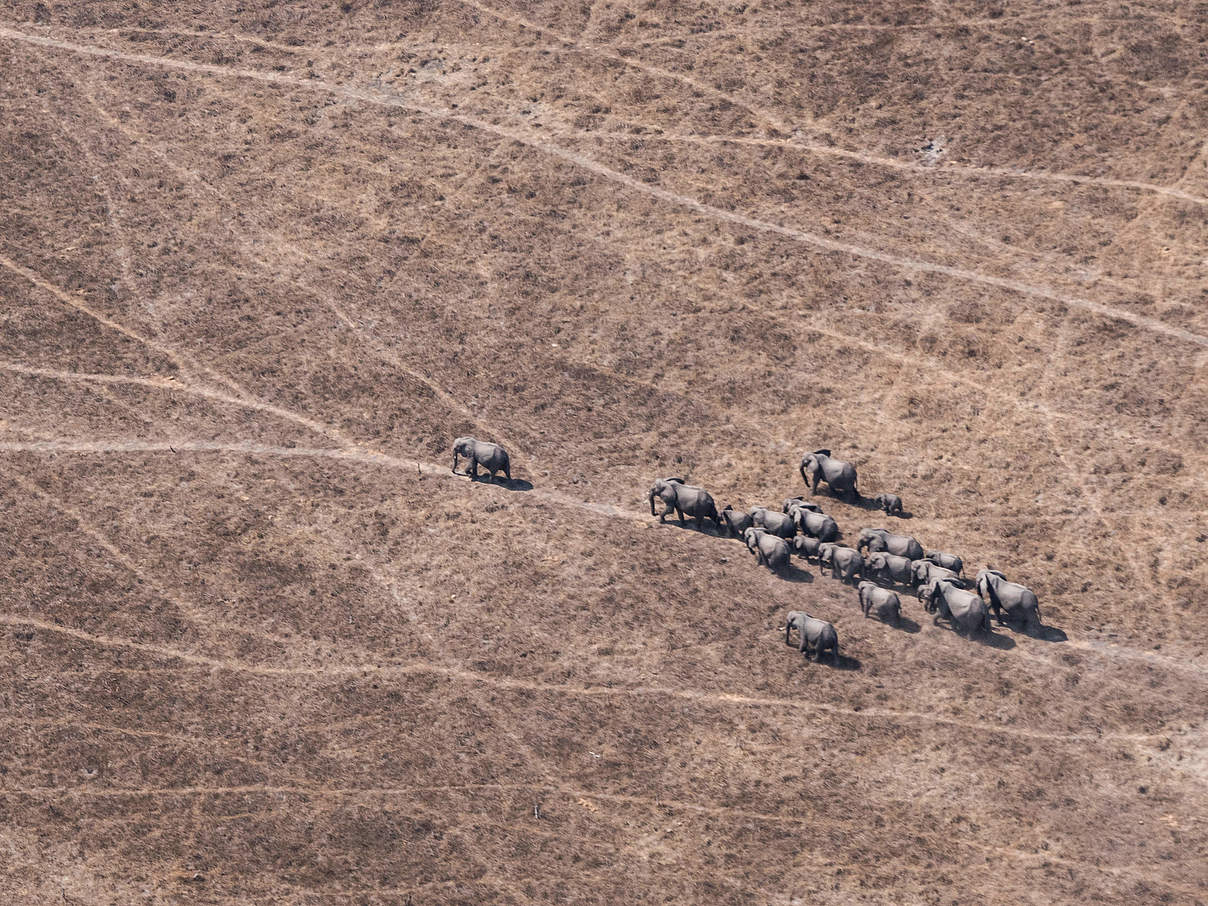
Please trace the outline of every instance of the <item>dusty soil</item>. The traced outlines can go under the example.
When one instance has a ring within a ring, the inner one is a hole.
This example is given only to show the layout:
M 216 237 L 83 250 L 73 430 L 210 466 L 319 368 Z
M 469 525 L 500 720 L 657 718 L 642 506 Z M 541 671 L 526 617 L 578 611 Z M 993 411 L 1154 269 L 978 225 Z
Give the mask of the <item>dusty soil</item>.
M 0 893 L 19 903 L 1205 903 L 1208 886 L 1208 613 L 1208 491 L 1208 6 L 1202 3 L 680 5 L 331 2 L 170 4 L 15 0 L 0 20 L 0 703 Z M 1033 586 L 1049 628 L 1042 639 L 1001 628 L 982 644 L 935 625 L 911 598 L 902 630 L 861 619 L 853 591 L 805 566 L 787 581 L 760 570 L 737 542 L 651 521 L 643 494 L 653 476 L 683 474 L 737 505 L 799 494 L 798 455 L 820 445 L 859 464 L 863 492 L 898 491 L 911 517 L 899 520 L 824 498 L 846 534 L 885 523 Z M 530 490 L 508 490 L 449 475 L 449 440 L 463 432 L 504 441 Z M 804 608 L 837 624 L 842 667 L 805 665 L 778 632 L 785 611 Z

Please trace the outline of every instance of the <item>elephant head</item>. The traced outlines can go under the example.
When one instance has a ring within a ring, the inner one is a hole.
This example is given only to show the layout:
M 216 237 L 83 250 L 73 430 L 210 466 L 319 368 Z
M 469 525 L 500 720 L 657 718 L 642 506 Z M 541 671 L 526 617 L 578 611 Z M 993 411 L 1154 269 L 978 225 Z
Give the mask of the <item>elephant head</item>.
M 758 538 L 761 531 L 753 527 L 745 529 L 743 536 L 744 541 L 750 552 L 755 553 L 758 546 Z
M 456 438 L 453 444 L 453 470 L 456 471 L 458 463 L 459 456 L 469 459 L 473 459 L 473 452 L 476 441 L 473 437 L 464 436 Z
M 856 547 L 857 550 L 862 550 L 870 544 L 871 540 L 884 534 L 888 531 L 881 528 L 866 528 L 861 531 Z
M 656 496 L 668 503 L 672 503 L 676 498 L 676 486 L 685 484 L 683 477 L 669 477 L 656 480 L 650 490 L 649 497 L 649 503 L 652 516 L 656 514 L 654 500 Z

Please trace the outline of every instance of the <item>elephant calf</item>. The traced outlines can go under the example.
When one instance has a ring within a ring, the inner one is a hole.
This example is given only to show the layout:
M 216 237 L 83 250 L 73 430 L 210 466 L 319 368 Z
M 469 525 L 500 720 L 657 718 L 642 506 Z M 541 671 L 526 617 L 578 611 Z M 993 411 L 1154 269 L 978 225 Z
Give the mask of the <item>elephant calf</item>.
M 469 475 L 473 480 L 478 477 L 479 464 L 490 473 L 493 482 L 497 471 L 503 471 L 507 482 L 511 482 L 509 453 L 501 446 L 494 443 L 479 441 L 472 437 L 459 437 L 453 443 L 453 473 L 457 472 L 459 457 L 465 457 L 470 463 Z
M 742 510 L 734 510 L 731 505 L 727 505 L 719 514 L 731 537 L 741 538 L 747 529 L 753 526 L 754 522 L 750 513 Z
M 797 527 L 792 517 L 783 513 L 779 513 L 764 507 L 757 506 L 749 510 L 754 526 L 783 538 L 791 538 L 797 533 Z
M 788 544 L 785 540 L 762 529 L 753 527 L 747 529 L 743 536 L 749 550 L 756 555 L 759 565 L 765 565 L 775 572 L 780 572 L 788 569 L 790 562 L 790 550 Z
M 903 506 L 901 498 L 897 495 L 893 494 L 879 494 L 874 497 L 873 502 L 887 514 L 901 517 L 903 512 Z
M 869 617 L 870 612 L 875 611 L 877 617 L 884 622 L 891 623 L 896 626 L 900 623 L 901 605 L 898 595 L 893 591 L 881 588 L 871 581 L 861 581 L 858 586 L 861 608 L 865 618 Z
M 854 582 L 860 575 L 863 565 L 863 559 L 859 552 L 850 548 L 832 543 L 822 543 L 819 548 L 819 562 L 821 567 L 829 569 L 832 577 L 836 577 L 845 582 Z
M 864 560 L 863 573 L 866 578 L 872 578 L 886 584 L 893 583 L 904 585 L 909 585 L 913 579 L 912 562 L 908 558 L 882 552 L 876 552 L 868 555 Z
M 839 666 L 839 648 L 835 628 L 830 622 L 816 619 L 804 612 L 793 611 L 788 613 L 785 628 L 785 643 L 791 645 L 791 632 L 795 629 L 799 634 L 798 650 L 808 659 L 810 648 L 814 651 L 816 661 L 820 661 L 823 652 L 829 650 L 832 654 L 834 666 Z

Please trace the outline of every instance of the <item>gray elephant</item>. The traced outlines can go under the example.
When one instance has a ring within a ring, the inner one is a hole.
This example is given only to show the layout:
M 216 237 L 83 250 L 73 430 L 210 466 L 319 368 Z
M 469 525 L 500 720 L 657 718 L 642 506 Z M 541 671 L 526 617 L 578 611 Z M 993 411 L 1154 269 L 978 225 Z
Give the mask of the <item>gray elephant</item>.
M 820 482 L 826 482 L 834 496 L 845 497 L 852 501 L 858 501 L 860 496 L 857 486 L 857 471 L 852 464 L 831 458 L 831 450 L 821 449 L 804 455 L 800 464 L 800 472 L 804 481 L 811 489 L 811 496 L 815 493 Z
M 944 578 L 958 579 L 959 577 L 951 570 L 938 566 L 930 560 L 922 559 L 911 561 L 911 585 L 917 589 L 928 586 L 937 579 Z
M 864 560 L 863 575 L 885 584 L 895 583 L 902 585 L 909 585 L 912 580 L 912 561 L 907 558 L 880 551 L 869 554 Z
M 923 559 L 923 549 L 920 543 L 911 536 L 893 533 L 883 528 L 866 528 L 861 531 L 857 544 L 857 550 L 863 550 L 866 546 L 870 553 L 881 551 L 905 557 L 911 560 Z
M 806 535 L 798 535 L 793 538 L 791 542 L 793 551 L 809 560 L 810 558 L 817 560 L 820 554 L 820 548 L 822 544 L 819 539 Z
M 900 623 L 901 605 L 900 600 L 897 594 L 891 590 L 880 588 L 872 581 L 861 581 L 858 586 L 860 604 L 865 618 L 869 618 L 870 612 L 875 611 L 877 617 L 884 622 L 891 623 L 896 626 Z
M 990 618 L 989 611 L 984 601 L 977 594 L 961 589 L 952 579 L 938 579 L 928 587 L 924 596 L 927 611 L 934 614 L 933 622 L 937 622 L 942 618 L 949 620 L 956 629 L 962 630 L 971 636 L 975 633 L 986 634 L 990 632 Z
M 1029 633 L 1039 630 L 1041 625 L 1040 610 L 1037 596 L 1028 588 L 1017 583 L 1009 582 L 1001 572 L 989 569 L 982 569 L 976 576 L 976 589 L 993 611 L 999 624 L 1004 625 L 1003 611 L 1012 623 L 1021 623 Z
M 796 496 L 784 499 L 782 506 L 782 512 L 792 515 L 793 510 L 799 508 L 806 509 L 821 514 L 823 511 L 819 505 L 801 496 Z
M 963 570 L 963 562 L 962 558 L 956 555 L 938 551 L 927 551 L 923 557 L 938 566 L 949 570 L 958 576 L 962 574 Z
M 828 515 L 812 511 L 805 508 L 795 508 L 792 512 L 792 516 L 797 526 L 802 533 L 810 535 L 824 542 L 837 540 L 840 535 L 839 527 L 834 519 Z
M 788 544 L 785 540 L 762 529 L 753 527 L 747 529 L 744 534 L 744 540 L 749 550 L 756 555 L 759 565 L 765 565 L 775 572 L 780 572 L 789 568 L 790 562 L 790 549 Z
M 773 511 L 764 507 L 754 507 L 750 511 L 754 526 L 783 538 L 791 538 L 797 533 L 797 528 L 792 518 L 786 514 Z
M 704 519 L 712 519 L 720 532 L 722 526 L 722 522 L 713 499 L 705 490 L 699 487 L 686 485 L 682 478 L 670 477 L 656 480 L 649 493 L 651 516 L 656 515 L 654 500 L 656 496 L 664 502 L 665 508 L 659 519 L 660 523 L 664 523 L 667 516 L 674 510 L 677 514 L 681 526 L 685 521 L 685 514 L 696 519 L 697 530 L 702 530 Z
M 901 498 L 897 495 L 893 494 L 878 494 L 873 498 L 873 502 L 888 515 L 901 517 L 903 512 L 903 506 Z
M 854 582 L 860 575 L 863 565 L 863 559 L 859 552 L 850 548 L 832 543 L 822 543 L 819 548 L 819 563 L 822 568 L 829 569 L 832 577 L 836 577 L 847 583 Z
M 470 463 L 469 474 L 472 479 L 477 479 L 479 465 L 489 472 L 493 482 L 497 471 L 503 471 L 507 481 L 511 483 L 509 454 L 503 447 L 495 443 L 479 441 L 472 437 L 459 437 L 453 443 L 453 471 L 456 475 L 460 456 L 466 458 Z
M 829 650 L 832 654 L 834 666 L 839 666 L 839 647 L 834 626 L 829 622 L 817 619 L 804 612 L 793 611 L 788 613 L 785 628 L 785 644 L 791 645 L 791 632 L 796 629 L 799 634 L 798 650 L 808 659 L 811 647 L 814 652 L 816 662 L 821 660 L 823 652 Z
M 734 510 L 731 505 L 727 505 L 720 513 L 721 518 L 732 537 L 741 538 L 747 529 L 753 526 L 753 519 L 748 512 L 741 510 Z

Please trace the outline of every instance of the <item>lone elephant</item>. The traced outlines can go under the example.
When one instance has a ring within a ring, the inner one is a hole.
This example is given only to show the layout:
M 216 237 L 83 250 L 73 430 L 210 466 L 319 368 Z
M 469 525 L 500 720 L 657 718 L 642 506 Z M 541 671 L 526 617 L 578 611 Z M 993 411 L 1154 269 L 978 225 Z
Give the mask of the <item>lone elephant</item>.
M 844 497 L 852 501 L 858 501 L 860 496 L 857 486 L 857 472 L 854 466 L 850 463 L 831 458 L 831 450 L 821 449 L 804 455 L 799 468 L 802 478 L 811 489 L 811 496 L 815 493 L 820 482 L 825 482 L 835 496 Z
M 1028 632 L 1038 631 L 1041 625 L 1040 610 L 1037 596 L 1028 588 L 1017 583 L 1009 582 L 1001 572 L 989 569 L 983 569 L 976 575 L 976 591 L 985 599 L 1000 625 L 1006 622 L 1003 618 L 1004 610 L 1010 622 L 1022 624 Z
M 814 652 L 816 662 L 821 660 L 823 652 L 829 650 L 832 654 L 834 666 L 839 666 L 839 648 L 835 628 L 831 623 L 811 617 L 808 613 L 793 611 L 788 613 L 785 628 L 785 644 L 791 645 L 791 632 L 796 629 L 799 634 L 798 650 L 808 659 L 811 647 Z
M 759 565 L 765 565 L 774 572 L 781 572 L 789 568 L 790 562 L 790 549 L 788 544 L 785 540 L 762 529 L 753 527 L 747 529 L 743 536 L 749 550 L 756 555 Z
M 683 478 L 670 477 L 656 480 L 649 493 L 651 516 L 656 515 L 654 500 L 657 496 L 664 502 L 665 508 L 659 519 L 660 523 L 664 523 L 667 515 L 675 511 L 682 526 L 685 521 L 685 515 L 695 518 L 698 531 L 703 529 L 703 520 L 712 519 L 720 532 L 722 526 L 722 522 L 713 499 L 703 488 L 686 485 Z
M 900 496 L 893 494 L 878 494 L 873 498 L 873 502 L 888 515 L 901 517 L 903 512 L 903 505 Z
M 489 473 L 493 482 L 497 471 L 503 471 L 506 480 L 510 483 L 510 457 L 506 450 L 498 444 L 489 442 L 479 441 L 472 437 L 459 437 L 453 443 L 453 471 L 456 475 L 460 456 L 470 461 L 469 475 L 473 479 L 478 478 L 478 469 L 480 465 Z
M 890 590 L 878 587 L 873 581 L 861 581 L 858 586 L 860 605 L 865 618 L 869 618 L 870 612 L 875 612 L 876 616 L 884 622 L 891 623 L 896 626 L 900 622 L 901 606 L 900 600 L 897 594 Z
M 920 543 L 911 536 L 893 533 L 883 528 L 866 528 L 861 531 L 857 544 L 857 549 L 862 550 L 866 547 L 870 553 L 881 551 L 905 557 L 911 560 L 923 559 L 923 549 Z

